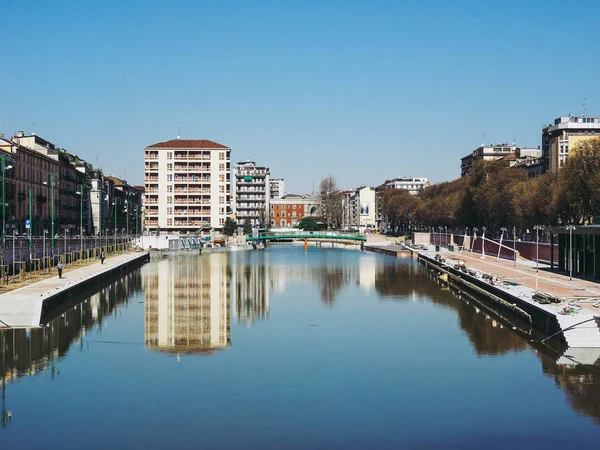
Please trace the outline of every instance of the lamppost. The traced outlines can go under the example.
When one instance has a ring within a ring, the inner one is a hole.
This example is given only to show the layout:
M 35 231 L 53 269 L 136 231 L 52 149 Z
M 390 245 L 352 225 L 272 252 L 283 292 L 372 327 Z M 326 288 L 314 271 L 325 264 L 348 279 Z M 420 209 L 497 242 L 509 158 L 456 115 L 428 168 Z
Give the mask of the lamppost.
M 81 249 L 81 258 L 83 258 L 83 197 L 85 185 L 84 184 L 80 184 L 78 189 L 80 190 L 75 193 L 80 195 L 80 229 Z
M 499 247 L 497 259 L 497 263 L 499 261 L 500 253 L 501 252 L 503 237 L 505 231 L 506 233 L 507 229 L 504 227 L 502 227 L 501 230 L 501 235 Z
M 471 248 L 471 252 L 473 252 L 475 245 L 475 244 L 477 237 L 477 231 L 479 231 L 480 230 L 476 227 L 473 227 L 473 242 Z
M 33 225 L 32 215 L 33 211 L 33 206 L 32 189 L 30 188 L 28 189 L 29 193 L 29 218 L 30 216 L 29 223 L 29 253 L 30 269 L 31 271 L 32 257 L 32 251 L 33 247 L 32 243 Z
M 115 251 L 116 249 L 116 245 L 117 227 L 117 212 L 116 205 L 117 207 L 117 202 L 121 200 L 119 197 L 115 197 L 115 201 L 114 199 L 113 203 L 114 225 L 114 241 Z
M 534 228 L 536 231 L 536 292 L 538 289 L 538 282 L 539 262 L 539 230 L 544 228 L 543 227 L 539 225 L 535 225 Z
M 482 258 L 485 258 L 485 236 L 486 226 L 482 227 Z
M 129 201 L 126 197 L 125 201 L 125 205 L 126 221 L 126 241 L 127 245 L 129 241 Z
M 12 165 L 6 165 L 6 155 L 2 154 L 1 157 L 2 186 L 2 227 L 3 245 L 2 250 L 3 264 L 4 262 L 6 247 L 6 208 L 5 185 L 5 171 L 12 168 Z
M 572 236 L 572 232 L 577 228 L 573 225 L 569 225 L 565 228 L 570 231 L 569 232 L 569 281 L 572 281 L 573 261 L 573 251 Z
M 516 253 L 516 228 L 517 227 L 513 226 L 513 253 L 514 265 L 512 266 L 516 267 L 516 258 L 517 260 Z
M 50 185 L 49 185 L 51 192 L 51 241 L 52 257 L 54 260 L 55 238 L 54 225 L 55 219 L 54 214 L 55 216 L 54 207 L 55 209 L 54 192 L 55 184 L 54 173 L 50 173 Z M 48 182 L 44 181 L 43 184 L 48 186 Z

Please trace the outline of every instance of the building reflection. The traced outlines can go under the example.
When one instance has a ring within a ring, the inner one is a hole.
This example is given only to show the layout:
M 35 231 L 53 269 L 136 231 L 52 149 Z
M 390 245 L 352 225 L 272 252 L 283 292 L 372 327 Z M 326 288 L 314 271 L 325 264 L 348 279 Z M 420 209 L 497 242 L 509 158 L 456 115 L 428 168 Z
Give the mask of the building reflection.
M 7 407 L 5 398 L 6 388 L 10 383 L 17 382 L 24 376 L 43 376 L 53 379 L 59 375 L 57 364 L 73 347 L 83 350 L 86 333 L 95 328 L 101 329 L 107 317 L 117 313 L 119 306 L 128 304 L 129 298 L 142 290 L 142 282 L 141 269 L 138 268 L 127 275 L 108 282 L 99 290 L 90 295 L 82 302 L 62 306 L 61 310 L 45 312 L 42 321 L 42 327 L 33 329 L 0 329 L 0 367 L 2 394 L 2 425 L 7 426 Z
M 227 253 L 218 253 L 199 257 L 195 255 L 161 260 L 154 264 L 147 266 L 145 277 L 145 344 L 148 349 L 164 352 L 180 354 L 210 353 L 230 346 L 230 276 Z

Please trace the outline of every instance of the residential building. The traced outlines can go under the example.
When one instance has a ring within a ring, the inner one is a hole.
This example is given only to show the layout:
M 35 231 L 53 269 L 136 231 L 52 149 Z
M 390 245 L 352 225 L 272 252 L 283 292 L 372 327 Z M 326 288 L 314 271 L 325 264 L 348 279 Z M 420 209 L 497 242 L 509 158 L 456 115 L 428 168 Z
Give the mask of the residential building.
M 266 226 L 265 220 L 269 220 L 270 202 L 270 169 L 267 167 L 257 166 L 254 161 L 237 162 L 234 170 L 235 182 L 234 189 L 235 209 L 235 213 L 238 226 L 242 227 L 247 217 L 253 227 Z
M 221 144 L 207 140 L 186 140 L 176 139 L 151 145 L 145 148 L 145 203 L 146 229 L 152 233 L 163 232 L 186 234 L 202 234 L 221 229 L 230 212 L 231 193 L 230 164 L 231 149 Z
M 353 190 L 342 191 L 342 212 L 343 210 L 342 225 L 343 228 L 376 228 L 376 201 L 375 188 L 367 186 L 363 186 Z
M 429 186 L 430 184 L 427 178 L 400 177 L 392 180 L 386 180 L 384 184 L 385 184 L 386 188 L 407 190 L 411 195 L 416 195 L 423 190 Z
M 305 217 L 315 217 L 317 213 L 319 203 L 318 199 L 309 195 L 303 195 L 287 194 L 281 198 L 275 199 L 271 199 L 270 203 L 271 217 L 271 227 L 297 227 L 301 219 Z
M 270 199 L 278 199 L 282 198 L 285 194 L 285 182 L 283 178 L 274 178 L 270 180 Z
M 490 161 L 501 159 L 513 153 L 516 153 L 526 155 L 531 155 L 540 153 L 540 149 L 523 147 L 519 147 L 514 144 L 510 145 L 505 143 L 503 144 L 498 144 L 482 145 L 461 159 L 461 176 L 466 176 L 474 166 L 476 162 L 481 160 Z
M 115 226 L 118 233 L 122 234 L 125 233 L 129 235 L 138 234 L 138 229 L 141 229 L 140 221 L 142 204 L 142 193 L 137 189 L 129 185 L 126 180 L 111 176 L 105 177 L 105 183 L 112 187 L 105 190 L 114 194 L 108 196 L 110 203 L 109 213 L 112 226 L 109 226 L 114 232 Z
M 594 138 L 600 137 L 600 116 L 590 117 L 582 115 L 576 116 L 560 117 L 554 120 L 554 124 L 549 125 L 542 130 L 542 160 L 544 172 L 555 172 L 564 165 L 570 152 L 578 150 L 576 143 Z

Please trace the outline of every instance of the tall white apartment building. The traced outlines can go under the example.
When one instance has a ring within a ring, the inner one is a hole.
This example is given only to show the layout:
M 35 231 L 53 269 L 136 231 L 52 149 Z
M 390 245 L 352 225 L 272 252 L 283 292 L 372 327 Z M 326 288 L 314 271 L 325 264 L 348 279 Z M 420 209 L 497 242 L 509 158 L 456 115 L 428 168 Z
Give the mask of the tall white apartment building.
M 271 178 L 270 181 L 270 199 L 281 199 L 285 194 L 285 182 L 283 178 Z
M 231 148 L 208 140 L 186 140 L 176 139 L 151 145 L 145 148 L 145 226 L 148 231 L 187 234 L 206 234 L 212 230 L 221 229 L 230 212 L 231 193 L 230 168 L 230 160 Z
M 234 170 L 235 182 L 234 188 L 235 210 L 237 222 L 238 226 L 243 226 L 245 219 L 249 217 L 252 227 L 258 227 L 262 222 L 262 226 L 267 226 L 270 219 L 270 169 L 266 167 L 257 166 L 254 161 L 237 162 Z

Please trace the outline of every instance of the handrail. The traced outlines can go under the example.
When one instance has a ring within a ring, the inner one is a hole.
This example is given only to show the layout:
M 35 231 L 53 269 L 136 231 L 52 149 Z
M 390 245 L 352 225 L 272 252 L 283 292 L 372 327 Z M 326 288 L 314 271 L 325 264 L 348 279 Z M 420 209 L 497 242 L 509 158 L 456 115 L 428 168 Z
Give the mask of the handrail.
M 253 236 L 247 236 L 246 239 L 248 241 L 271 240 L 276 239 L 332 239 L 347 240 L 366 241 L 366 237 L 359 235 L 338 235 L 316 234 L 310 234 L 305 233 L 301 234 L 276 234 Z

